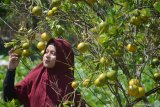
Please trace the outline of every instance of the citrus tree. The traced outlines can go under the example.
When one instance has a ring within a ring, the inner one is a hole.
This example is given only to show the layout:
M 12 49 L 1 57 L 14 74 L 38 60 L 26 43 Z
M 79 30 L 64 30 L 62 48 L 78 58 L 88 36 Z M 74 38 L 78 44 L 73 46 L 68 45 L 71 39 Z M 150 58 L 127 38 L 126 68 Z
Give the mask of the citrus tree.
M 8 15 L 12 14 L 10 20 L 15 19 L 14 26 L 10 26 L 8 20 L 1 19 L 8 27 L 14 31 L 14 36 L 12 40 L 5 43 L 5 47 L 13 47 L 16 53 L 22 56 L 22 63 L 27 66 L 28 59 L 31 59 L 29 63 L 34 59 L 43 55 L 45 44 L 52 37 L 56 38 L 58 37 L 67 39 L 72 45 L 74 49 L 76 58 L 75 59 L 75 72 L 76 80 L 72 83 L 72 87 L 81 92 L 88 105 L 93 106 L 127 107 L 142 105 L 150 107 L 157 102 L 160 97 L 159 93 L 160 87 L 160 67 L 159 69 L 160 61 L 160 28 L 159 24 L 160 10 L 160 0 L 44 0 L 18 0 L 14 1 L 8 0 L 4 0 L 1 4 L 2 8 L 9 9 Z

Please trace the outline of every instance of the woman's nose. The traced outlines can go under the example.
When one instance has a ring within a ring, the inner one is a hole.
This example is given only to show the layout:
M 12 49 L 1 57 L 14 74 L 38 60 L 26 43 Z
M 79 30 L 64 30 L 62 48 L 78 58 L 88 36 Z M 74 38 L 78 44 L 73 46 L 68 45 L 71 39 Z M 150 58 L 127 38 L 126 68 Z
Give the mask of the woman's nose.
M 48 53 L 47 52 L 46 57 L 50 57 L 50 53 Z

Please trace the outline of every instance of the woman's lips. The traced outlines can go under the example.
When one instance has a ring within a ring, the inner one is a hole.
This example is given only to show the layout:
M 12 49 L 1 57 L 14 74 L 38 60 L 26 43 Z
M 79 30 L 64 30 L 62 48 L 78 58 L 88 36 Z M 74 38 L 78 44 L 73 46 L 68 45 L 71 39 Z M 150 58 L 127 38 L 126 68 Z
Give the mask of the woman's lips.
M 50 61 L 49 60 L 45 60 L 45 63 L 49 63 Z

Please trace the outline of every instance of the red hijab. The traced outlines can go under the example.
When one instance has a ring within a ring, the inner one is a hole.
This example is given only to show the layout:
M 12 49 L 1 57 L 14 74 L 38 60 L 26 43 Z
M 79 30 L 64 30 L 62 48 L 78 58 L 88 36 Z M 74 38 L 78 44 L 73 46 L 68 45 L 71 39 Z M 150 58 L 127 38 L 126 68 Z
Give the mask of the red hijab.
M 50 69 L 44 67 L 42 63 L 32 70 L 30 72 L 24 79 L 24 80 L 17 84 L 15 88 L 15 92 L 17 93 L 19 101 L 23 104 L 24 104 L 24 107 L 53 107 L 58 106 L 61 102 L 66 100 L 70 100 L 74 101 L 75 105 L 77 107 L 80 100 L 80 95 L 76 93 L 76 97 L 73 97 L 75 92 L 73 88 L 71 87 L 71 83 L 74 79 L 74 71 L 68 68 L 74 67 L 74 54 L 70 44 L 64 40 L 62 39 L 52 39 L 48 42 L 46 47 L 51 43 L 53 43 L 55 45 L 56 49 L 56 63 L 54 68 Z

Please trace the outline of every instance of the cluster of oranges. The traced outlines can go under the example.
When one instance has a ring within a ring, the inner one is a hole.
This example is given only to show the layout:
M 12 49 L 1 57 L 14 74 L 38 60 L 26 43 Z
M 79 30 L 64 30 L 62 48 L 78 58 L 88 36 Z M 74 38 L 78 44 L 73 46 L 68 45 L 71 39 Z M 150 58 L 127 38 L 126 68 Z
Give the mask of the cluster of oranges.
M 130 20 L 130 24 L 137 26 L 139 26 L 148 20 L 150 16 L 151 15 L 150 10 L 149 8 L 145 8 L 140 10 L 136 9 L 131 12 L 131 14 L 132 16 Z
M 30 41 L 24 41 L 26 42 L 22 42 L 20 45 L 20 47 L 14 50 L 14 53 L 18 54 L 19 56 L 23 56 L 27 57 L 31 55 L 31 51 L 32 52 L 30 48 L 31 46 L 31 45 Z M 45 32 L 41 34 L 41 37 L 42 41 L 40 41 L 37 43 L 37 47 L 41 52 L 42 56 L 43 55 L 46 42 L 50 39 L 50 36 Z
M 87 88 L 91 86 L 91 79 L 87 78 L 88 79 L 83 80 L 82 85 L 83 86 Z M 78 87 L 79 86 L 79 82 L 77 81 L 73 81 L 71 84 L 71 85 L 74 89 Z
M 42 12 L 43 14 L 42 9 L 40 6 L 36 6 L 32 8 L 32 14 L 36 16 L 42 16 Z M 48 17 L 53 16 L 54 16 L 58 9 L 57 7 L 53 7 L 52 9 L 48 10 L 47 15 Z
M 50 37 L 46 32 L 45 32 L 41 34 L 41 37 L 42 41 L 39 41 L 37 45 L 37 48 L 41 51 L 41 55 L 45 54 L 44 53 L 45 46 L 45 42 L 49 41 Z
M 29 49 L 30 45 L 29 42 L 24 42 L 21 47 L 22 48 L 15 49 L 14 52 L 15 53 L 19 55 L 20 56 L 28 56 L 32 53 L 31 52 Z
M 59 6 L 61 5 L 61 0 L 53 0 L 51 5 L 52 7 L 53 8 L 47 11 L 47 15 L 48 17 L 56 15 L 54 14 L 57 13 L 58 7 Z M 43 12 L 41 6 L 37 6 L 39 5 L 35 6 L 34 6 L 31 11 L 32 11 L 32 14 L 36 16 L 42 16 Z M 86 0 L 86 2 L 90 4 L 93 4 L 97 1 L 95 0 Z M 70 0 L 71 3 L 76 3 L 77 1 L 81 1 L 79 0 Z
M 117 72 L 114 70 L 110 70 L 112 71 L 105 72 L 100 74 L 97 79 L 96 78 L 94 82 L 95 86 L 96 86 L 100 87 L 105 85 L 107 80 L 114 81 L 117 79 Z
M 87 88 L 91 86 L 93 84 L 98 87 L 102 87 L 103 86 L 107 83 L 107 80 L 111 81 L 115 81 L 117 78 L 117 72 L 113 70 L 112 71 L 104 72 L 99 75 L 98 78 L 95 79 L 93 83 L 92 82 L 90 78 L 88 78 L 84 80 L 83 79 L 82 86 Z M 77 88 L 79 85 L 78 81 L 73 81 L 71 85 L 73 88 Z
M 128 94 L 128 95 L 133 96 L 139 98 L 145 95 L 145 91 L 144 86 L 143 88 L 140 84 L 140 81 L 137 79 L 132 79 L 129 81 Z
M 61 4 L 61 0 L 52 0 L 52 1 L 51 5 L 52 9 L 48 10 L 46 15 L 48 16 L 48 17 L 56 15 L 54 14 L 57 13 L 58 8 Z M 43 12 L 42 7 L 38 5 L 36 6 L 34 6 L 31 11 L 33 15 L 38 16 L 42 16 Z M 97 1 L 95 0 L 87 0 L 85 1 L 89 4 L 93 4 Z M 68 0 L 72 3 L 77 3 L 78 1 L 82 1 L 80 0 Z

